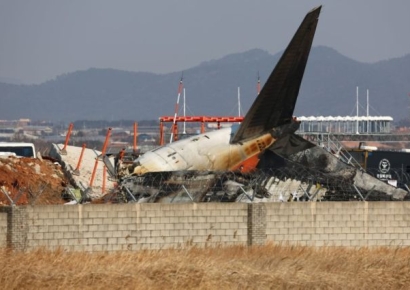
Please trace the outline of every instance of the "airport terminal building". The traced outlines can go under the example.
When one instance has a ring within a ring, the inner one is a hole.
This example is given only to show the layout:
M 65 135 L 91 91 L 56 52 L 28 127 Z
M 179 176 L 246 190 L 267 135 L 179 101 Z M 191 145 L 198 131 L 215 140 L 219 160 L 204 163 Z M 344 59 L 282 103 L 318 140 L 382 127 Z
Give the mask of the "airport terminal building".
M 393 122 L 393 118 L 389 116 L 339 116 L 335 117 L 331 116 L 310 116 L 308 117 L 302 116 L 297 118 L 297 120 L 301 121 L 300 127 L 297 133 L 322 132 L 341 134 L 391 134 L 391 123 Z

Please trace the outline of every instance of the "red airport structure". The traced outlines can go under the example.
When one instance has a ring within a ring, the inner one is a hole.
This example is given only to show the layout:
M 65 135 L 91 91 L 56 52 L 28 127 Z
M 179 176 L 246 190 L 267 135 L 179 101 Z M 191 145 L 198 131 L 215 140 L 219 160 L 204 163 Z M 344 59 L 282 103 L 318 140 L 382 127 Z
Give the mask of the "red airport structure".
M 205 123 L 217 123 L 217 129 L 220 129 L 222 123 L 238 123 L 243 121 L 244 117 L 238 116 L 227 116 L 223 117 L 211 116 L 161 116 L 160 119 L 160 145 L 164 145 L 164 122 L 169 122 L 173 123 L 171 130 L 171 134 L 173 135 L 173 139 L 175 142 L 178 138 L 178 122 L 196 122 L 201 123 L 201 133 L 205 133 Z

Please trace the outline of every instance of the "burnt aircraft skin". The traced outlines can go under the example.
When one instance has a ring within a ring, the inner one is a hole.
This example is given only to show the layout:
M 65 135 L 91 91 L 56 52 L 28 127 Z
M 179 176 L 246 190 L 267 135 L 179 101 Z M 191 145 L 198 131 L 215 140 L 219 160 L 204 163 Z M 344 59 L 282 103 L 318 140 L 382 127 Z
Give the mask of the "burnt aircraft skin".
M 255 168 L 258 162 L 258 155 L 282 138 L 294 133 L 298 128 L 298 122 L 294 120 L 293 114 L 299 90 L 315 33 L 321 6 L 308 12 L 273 71 L 236 132 L 229 128 L 219 130 L 203 134 L 187 139 L 180 140 L 146 153 L 134 161 L 133 174 L 138 176 L 150 172 L 196 170 L 211 170 L 215 171 L 232 170 L 250 171 Z M 297 140 L 309 147 L 313 145 L 303 139 Z
M 323 173 L 328 180 L 334 180 L 334 183 L 343 181 L 344 183 L 354 185 L 363 196 L 368 196 L 375 200 L 402 200 L 406 197 L 407 193 L 405 190 L 390 185 L 378 179 L 367 173 L 362 169 L 358 169 L 339 160 L 337 157 L 321 147 L 317 146 L 296 153 L 286 154 L 281 153 L 282 156 L 291 161 L 304 166 L 312 170 Z

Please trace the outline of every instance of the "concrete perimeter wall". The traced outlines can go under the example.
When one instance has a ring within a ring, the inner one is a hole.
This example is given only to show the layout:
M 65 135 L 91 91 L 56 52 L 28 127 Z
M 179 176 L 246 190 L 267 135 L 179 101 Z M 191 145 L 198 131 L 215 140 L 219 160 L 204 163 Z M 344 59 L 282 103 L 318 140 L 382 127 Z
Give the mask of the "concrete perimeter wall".
M 175 248 L 193 245 L 199 246 L 236 245 L 259 245 L 270 242 L 299 245 L 324 246 L 406 246 L 410 245 L 410 202 L 346 202 L 294 203 L 258 203 L 254 204 L 232 203 L 168 204 L 130 204 L 72 205 L 0 207 L 0 247 L 7 247 L 17 250 L 30 250 L 39 247 L 54 249 L 61 247 L 70 251 L 108 251 Z
M 45 247 L 51 249 L 62 247 L 67 250 L 78 251 L 109 251 L 146 249 L 175 248 L 187 245 L 209 246 L 222 244 L 227 245 L 247 245 L 247 216 L 248 208 L 246 204 L 204 204 L 106 204 L 66 205 L 14 207 L 8 209 L 14 213 L 8 215 L 12 222 L 19 223 L 17 227 L 9 228 L 7 244 L 11 248 L 24 250 Z
M 266 231 L 267 239 L 280 243 L 286 243 L 304 245 L 321 246 L 325 245 L 334 246 L 359 247 L 368 246 L 410 246 L 410 202 L 404 202 L 311 202 L 309 203 L 271 203 L 263 204 L 266 208 L 266 220 L 267 224 Z
M 7 245 L 7 213 L 5 212 L 1 212 L 0 210 L 0 248 L 6 247 Z

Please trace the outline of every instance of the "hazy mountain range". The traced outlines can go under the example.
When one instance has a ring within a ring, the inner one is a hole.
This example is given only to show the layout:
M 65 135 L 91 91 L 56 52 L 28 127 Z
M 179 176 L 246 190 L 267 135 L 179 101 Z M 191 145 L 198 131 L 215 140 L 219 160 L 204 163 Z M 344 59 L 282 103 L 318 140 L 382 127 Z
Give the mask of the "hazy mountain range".
M 20 85 L 0 83 L 0 119 L 10 119 L 29 118 L 35 120 L 62 121 L 89 120 L 153 120 L 165 115 L 174 116 L 178 85 L 182 73 L 156 74 L 144 72 L 133 72 L 110 69 L 92 69 L 78 71 L 58 76 L 54 79 L 38 85 Z M 312 49 L 297 103 L 295 115 L 300 116 L 356 115 L 356 86 L 359 86 L 360 115 L 366 115 L 366 89 L 370 90 L 370 115 L 392 116 L 395 121 L 409 117 L 410 91 L 410 54 L 402 57 L 373 63 L 363 63 L 347 58 L 331 48 L 320 46 Z M 183 71 L 183 82 L 186 89 L 186 115 L 238 115 L 238 87 L 240 87 L 240 96 L 242 112 L 246 113 L 256 96 L 257 75 L 259 74 L 262 86 L 282 53 L 272 55 L 258 48 L 245 52 L 228 55 L 220 59 L 205 62 Z M 182 115 L 183 98 L 181 94 L 179 109 Z

